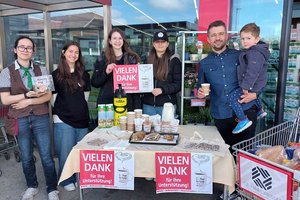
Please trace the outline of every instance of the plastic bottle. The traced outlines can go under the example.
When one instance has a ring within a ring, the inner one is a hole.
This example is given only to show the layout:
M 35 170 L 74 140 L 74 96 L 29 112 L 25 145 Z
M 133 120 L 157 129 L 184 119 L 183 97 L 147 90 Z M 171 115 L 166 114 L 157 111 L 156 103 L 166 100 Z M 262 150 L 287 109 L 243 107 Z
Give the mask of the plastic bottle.
M 120 84 L 118 84 L 118 89 L 115 90 L 113 105 L 114 105 L 114 124 L 115 126 L 119 126 L 119 117 L 122 116 L 126 116 L 127 112 L 127 97 L 125 92 L 123 88 L 122 90 L 122 85 Z
M 197 50 L 198 58 L 198 60 L 201 60 L 202 56 L 203 49 L 203 45 L 202 41 L 197 41 L 196 44 L 198 52 Z

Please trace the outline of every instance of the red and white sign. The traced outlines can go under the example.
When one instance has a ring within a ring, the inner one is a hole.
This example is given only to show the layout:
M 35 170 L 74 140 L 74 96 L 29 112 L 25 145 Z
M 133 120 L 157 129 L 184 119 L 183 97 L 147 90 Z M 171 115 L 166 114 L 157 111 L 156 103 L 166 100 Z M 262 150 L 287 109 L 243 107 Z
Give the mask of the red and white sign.
M 272 200 L 276 199 L 277 200 L 292 200 L 292 194 L 293 174 L 290 172 L 277 167 L 258 159 L 242 153 L 238 153 L 238 168 L 239 184 L 242 189 L 256 196 L 261 199 Z
M 199 193 L 212 194 L 212 158 L 211 154 L 193 153 L 165 153 L 167 152 L 159 153 L 158 152 L 155 154 L 156 168 L 156 193 L 173 192 L 195 193 Z
M 111 151 L 92 150 L 80 150 L 80 188 L 108 188 L 123 189 L 134 190 L 134 154 L 131 152 Z
M 116 65 L 114 68 L 113 74 L 114 84 L 114 90 L 118 89 L 118 84 L 122 84 L 122 88 L 124 89 L 126 93 L 141 93 L 152 92 L 154 86 L 153 83 L 153 65 L 151 64 L 137 64 L 133 65 Z

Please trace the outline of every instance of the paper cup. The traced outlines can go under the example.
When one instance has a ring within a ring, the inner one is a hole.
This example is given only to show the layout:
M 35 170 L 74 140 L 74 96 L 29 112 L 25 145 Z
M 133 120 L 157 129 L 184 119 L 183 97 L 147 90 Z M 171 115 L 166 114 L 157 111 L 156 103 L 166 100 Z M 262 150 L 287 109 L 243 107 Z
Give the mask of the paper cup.
M 143 129 L 146 133 L 150 133 L 151 131 L 151 122 L 149 121 L 147 121 L 143 123 Z
M 142 131 L 143 123 L 144 120 L 141 118 L 136 118 L 134 119 L 135 127 L 135 131 Z
M 120 116 L 119 119 L 119 123 L 127 123 L 127 116 Z
M 134 123 L 128 123 L 127 126 L 127 130 L 130 131 L 134 131 L 134 127 L 135 129 L 134 125 L 135 127 Z
M 150 120 L 150 116 L 147 114 L 142 114 L 142 118 L 144 119 L 144 122 L 146 122 Z
M 127 129 L 127 123 L 126 122 L 124 123 L 119 123 L 120 128 L 122 131 L 126 131 Z
M 155 124 L 154 127 L 154 131 L 159 133 L 160 131 L 161 133 L 161 124 Z
M 142 118 L 142 109 L 136 109 L 134 110 L 135 114 L 135 118 Z
M 201 87 L 203 91 L 205 94 L 205 95 L 209 95 L 210 89 L 210 84 L 208 83 L 205 83 L 201 84 Z

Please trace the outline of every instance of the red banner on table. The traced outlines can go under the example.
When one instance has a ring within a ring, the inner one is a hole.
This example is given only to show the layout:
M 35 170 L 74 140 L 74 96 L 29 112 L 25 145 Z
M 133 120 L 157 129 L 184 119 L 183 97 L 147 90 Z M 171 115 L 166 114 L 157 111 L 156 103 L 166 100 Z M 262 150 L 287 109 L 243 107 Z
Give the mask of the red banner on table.
M 204 153 L 172 153 L 163 152 L 155 154 L 156 170 L 156 193 L 171 192 L 194 193 L 208 194 L 212 194 L 213 189 L 212 186 L 213 179 L 212 178 L 212 155 Z
M 113 187 L 114 185 L 114 151 L 110 151 L 88 150 L 81 150 L 80 153 L 80 187 L 83 188 L 95 188 L 104 186 L 109 187 Z
M 191 189 L 191 158 L 190 153 L 155 153 L 156 171 L 156 189 L 157 193 L 164 192 L 168 192 L 177 191 L 177 192 L 190 191 Z
M 122 88 L 124 89 L 126 93 L 132 93 L 151 92 L 153 89 L 153 65 L 151 64 L 136 64 L 134 65 L 116 65 L 114 68 L 113 72 L 114 86 L 114 90 L 118 89 L 118 84 L 122 84 Z

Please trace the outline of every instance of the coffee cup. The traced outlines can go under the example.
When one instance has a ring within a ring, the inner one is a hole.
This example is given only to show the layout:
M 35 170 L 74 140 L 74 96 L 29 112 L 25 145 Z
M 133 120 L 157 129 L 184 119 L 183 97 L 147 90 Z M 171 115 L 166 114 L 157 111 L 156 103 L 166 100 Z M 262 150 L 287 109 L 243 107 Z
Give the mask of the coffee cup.
M 135 114 L 135 118 L 142 118 L 142 109 L 136 109 L 134 110 Z
M 135 131 L 142 131 L 143 123 L 144 120 L 141 118 L 136 118 L 134 119 L 135 127 Z
M 132 177 L 128 170 L 123 168 L 124 169 L 118 169 L 119 177 L 119 182 L 123 184 L 125 184 L 129 181 L 131 181 Z
M 210 84 L 208 83 L 203 83 L 202 82 L 201 87 L 203 91 L 206 96 L 209 95 L 210 89 Z
M 210 177 L 208 177 L 205 173 L 201 172 L 196 172 L 195 174 L 196 182 L 196 186 L 199 187 L 203 187 L 205 185 L 209 184 L 211 181 Z

